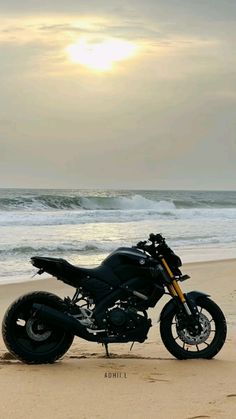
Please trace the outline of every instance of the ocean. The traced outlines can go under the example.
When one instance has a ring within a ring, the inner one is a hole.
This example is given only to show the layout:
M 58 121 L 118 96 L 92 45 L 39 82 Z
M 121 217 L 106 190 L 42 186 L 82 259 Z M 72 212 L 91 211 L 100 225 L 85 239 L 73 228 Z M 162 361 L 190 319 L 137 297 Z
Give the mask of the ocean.
M 66 258 L 70 263 L 80 266 L 96 266 L 104 259 L 107 254 L 120 246 L 134 246 L 138 241 L 147 239 L 150 233 L 162 233 L 168 243 L 181 258 L 184 263 L 196 261 L 214 260 L 232 258 L 236 258 L 236 191 L 165 191 L 129 190 L 68 190 L 12 189 L 0 189 L 0 283 L 23 281 L 30 280 L 35 271 L 29 261 L 31 256 L 44 256 Z

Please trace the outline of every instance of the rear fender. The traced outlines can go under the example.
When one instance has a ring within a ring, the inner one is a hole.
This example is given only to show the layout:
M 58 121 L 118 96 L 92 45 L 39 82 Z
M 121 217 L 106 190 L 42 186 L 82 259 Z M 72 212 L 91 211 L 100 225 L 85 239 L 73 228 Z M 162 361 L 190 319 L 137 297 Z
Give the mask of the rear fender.
M 210 296 L 211 295 L 198 291 L 193 291 L 186 294 L 185 295 L 186 300 L 192 310 L 197 303 L 198 299 L 202 298 L 206 298 Z M 177 304 L 177 299 L 176 297 L 172 299 L 163 307 L 158 321 L 160 322 L 162 320 L 176 309 Z

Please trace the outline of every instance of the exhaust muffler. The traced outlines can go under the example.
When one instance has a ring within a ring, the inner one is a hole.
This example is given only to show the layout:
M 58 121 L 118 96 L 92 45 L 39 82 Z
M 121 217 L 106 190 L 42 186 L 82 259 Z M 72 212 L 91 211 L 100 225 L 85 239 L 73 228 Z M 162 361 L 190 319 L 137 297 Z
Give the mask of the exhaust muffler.
M 98 337 L 94 334 L 88 332 L 83 325 L 79 324 L 81 323 L 73 317 L 67 314 L 43 304 L 38 304 L 36 303 L 32 305 L 35 311 L 35 315 L 41 320 L 52 326 L 56 326 L 58 328 L 63 328 L 64 330 L 84 339 L 91 341 L 99 341 Z

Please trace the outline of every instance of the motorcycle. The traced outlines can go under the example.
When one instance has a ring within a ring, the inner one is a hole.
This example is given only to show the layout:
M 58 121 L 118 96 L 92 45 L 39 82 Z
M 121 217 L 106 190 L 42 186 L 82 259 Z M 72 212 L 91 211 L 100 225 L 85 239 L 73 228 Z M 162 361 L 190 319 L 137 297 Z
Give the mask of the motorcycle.
M 139 242 L 136 246 L 119 248 L 106 257 L 99 267 L 91 269 L 74 266 L 63 259 L 44 257 L 32 257 L 31 261 L 34 267 L 39 268 L 38 275 L 46 272 L 76 289 L 73 298 L 67 297 L 62 299 L 51 293 L 38 291 L 26 294 L 14 301 L 5 313 L 2 324 L 2 335 L 7 348 L 13 356 L 26 363 L 33 364 L 53 363 L 64 355 L 72 344 L 75 335 L 85 340 L 100 343 L 105 346 L 106 355 L 109 356 L 108 345 L 112 343 L 137 342 L 144 342 L 153 323 L 148 317 L 147 310 L 154 307 L 166 293 L 171 297 L 162 310 L 159 318 L 161 338 L 168 351 L 177 359 L 212 358 L 220 351 L 225 341 L 227 330 L 225 317 L 220 308 L 205 293 L 197 291 L 183 293 L 179 284 L 191 277 L 182 274 L 180 268 L 182 264 L 181 260 L 167 244 L 161 234 L 150 234 L 148 241 Z

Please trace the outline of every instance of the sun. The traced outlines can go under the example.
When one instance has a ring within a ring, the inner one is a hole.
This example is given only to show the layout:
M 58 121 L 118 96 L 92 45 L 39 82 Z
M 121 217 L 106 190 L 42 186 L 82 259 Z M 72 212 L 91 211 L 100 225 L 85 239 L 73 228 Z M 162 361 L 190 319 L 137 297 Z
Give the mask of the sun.
M 112 69 L 115 62 L 121 61 L 132 57 L 135 53 L 137 49 L 136 45 L 130 42 L 124 40 L 112 39 L 108 39 L 98 43 L 90 42 L 83 38 L 82 37 L 79 41 L 73 44 L 69 45 L 66 49 L 69 58 L 73 63 L 77 63 L 85 66 L 90 69 L 98 71 L 108 71 Z

